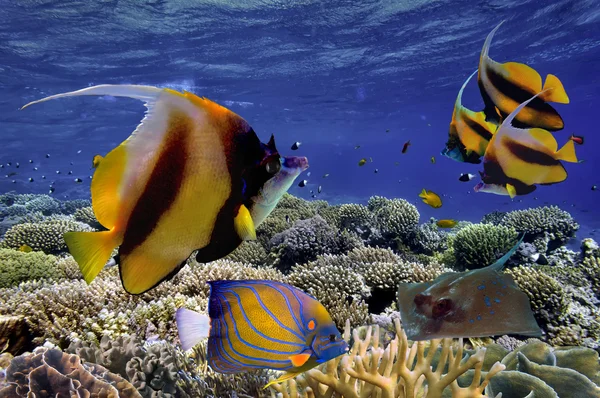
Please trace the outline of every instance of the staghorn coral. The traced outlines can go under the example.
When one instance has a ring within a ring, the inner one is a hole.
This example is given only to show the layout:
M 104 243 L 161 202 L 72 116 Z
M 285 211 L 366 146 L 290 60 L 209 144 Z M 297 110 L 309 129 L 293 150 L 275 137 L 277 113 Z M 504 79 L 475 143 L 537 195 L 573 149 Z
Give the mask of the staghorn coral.
M 52 255 L 48 255 L 38 252 L 33 252 L 27 253 L 10 249 L 0 249 L 0 288 L 3 288 L 15 286 L 24 281 L 42 279 L 54 279 L 58 280 L 67 277 L 57 265 L 58 261 L 56 257 Z
M 420 214 L 414 205 L 403 199 L 388 199 L 378 196 L 374 196 L 369 199 L 367 206 L 373 213 L 383 237 L 389 239 L 397 239 L 405 242 L 418 226 Z
M 225 257 L 225 259 L 241 263 L 247 263 L 257 265 L 263 265 L 266 263 L 268 256 L 267 252 L 260 242 L 256 241 L 245 241 L 236 249 L 231 253 Z
M 100 365 L 83 363 L 77 355 L 67 354 L 57 349 L 50 349 L 43 347 L 39 347 L 32 353 L 27 353 L 13 359 L 7 370 L 7 386 L 0 390 L 0 397 L 4 398 L 27 397 L 45 397 L 49 396 L 64 397 L 109 397 L 136 398 L 141 396 L 132 385 L 120 376 L 110 372 Z
M 37 223 L 24 223 L 15 225 L 8 230 L 5 234 L 3 244 L 8 247 L 17 249 L 23 245 L 27 245 L 36 251 L 42 251 L 48 254 L 53 254 L 66 251 L 67 247 L 63 237 L 63 233 L 71 231 L 90 231 L 93 229 L 85 224 L 70 220 L 60 219 L 50 219 Z
M 452 242 L 454 254 L 456 261 L 455 265 L 458 270 L 472 269 L 484 267 L 493 263 L 513 247 L 517 240 L 517 234 L 514 229 L 503 226 L 497 226 L 490 224 L 474 224 L 464 228 L 457 232 Z
M 512 211 L 506 214 L 502 221 L 503 225 L 513 228 L 520 233 L 524 232 L 526 235 L 525 241 L 533 243 L 540 253 L 547 253 L 556 249 L 571 239 L 579 228 L 579 224 L 575 221 L 569 213 L 555 206 L 545 207 L 547 206 L 521 210 Z
M 380 345 L 379 327 L 368 327 L 363 339 L 356 328 L 352 334 L 354 343 L 349 353 L 341 356 L 290 380 L 271 386 L 271 397 L 320 397 L 343 396 L 347 398 L 371 397 L 398 398 L 421 396 L 429 398 L 441 398 L 445 390 L 451 391 L 453 397 L 484 397 L 484 390 L 492 378 L 504 369 L 504 365 L 495 362 L 481 381 L 485 349 L 480 349 L 463 360 L 463 346 L 460 340 L 456 349 L 452 348 L 452 339 L 431 340 L 426 353 L 426 342 L 422 341 L 410 345 L 398 319 L 393 319 L 397 335 L 385 348 Z M 465 387 L 460 387 L 456 379 L 470 369 L 476 369 L 471 383 Z M 350 328 L 348 324 L 343 335 L 346 340 L 350 340 Z

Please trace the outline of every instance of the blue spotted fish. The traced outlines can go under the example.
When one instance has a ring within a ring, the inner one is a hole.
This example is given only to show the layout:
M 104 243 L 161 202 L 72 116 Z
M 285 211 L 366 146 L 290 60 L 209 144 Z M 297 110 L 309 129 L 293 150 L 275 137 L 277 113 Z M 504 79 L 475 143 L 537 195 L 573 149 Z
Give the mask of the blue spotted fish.
M 404 283 L 400 285 L 398 299 L 403 327 L 410 340 L 423 340 L 439 338 L 480 337 L 508 334 L 516 334 L 532 336 L 538 336 L 542 333 L 533 315 L 527 295 L 520 290 L 510 275 L 502 273 L 504 265 L 517 249 L 521 242 L 522 238 L 513 248 L 495 263 L 484 268 L 458 273 L 444 273 L 431 282 L 421 283 Z
M 272 369 L 288 372 L 264 387 L 288 379 L 347 352 L 348 347 L 324 306 L 314 298 L 294 287 L 280 282 L 261 280 L 220 280 L 209 282 L 210 290 L 208 309 L 209 316 L 181 308 L 176 312 L 176 320 L 181 344 L 184 351 L 189 349 L 208 336 L 207 358 L 209 366 L 216 372 L 225 373 L 237 373 L 259 369 Z

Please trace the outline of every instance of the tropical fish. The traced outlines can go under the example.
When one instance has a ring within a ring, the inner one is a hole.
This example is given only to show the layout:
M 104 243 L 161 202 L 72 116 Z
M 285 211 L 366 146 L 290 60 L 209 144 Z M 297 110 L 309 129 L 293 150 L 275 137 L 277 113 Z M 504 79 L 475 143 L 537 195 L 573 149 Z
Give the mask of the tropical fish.
M 292 150 L 297 150 L 301 146 L 301 142 L 294 142 L 291 147 Z
M 456 220 L 450 219 L 441 219 L 436 222 L 436 225 L 441 228 L 451 228 L 455 227 L 458 223 Z
M 431 156 L 430 161 L 433 165 L 434 164 L 436 163 L 435 157 L 433 156 Z
M 433 281 L 421 283 L 401 283 L 399 287 L 398 303 L 400 310 L 403 326 L 408 338 L 412 340 L 425 340 L 442 338 L 481 337 L 508 334 L 516 334 L 532 336 L 538 336 L 542 333 L 534 317 L 527 295 L 520 290 L 511 276 L 502 272 L 505 263 L 514 253 L 522 241 L 522 237 L 512 249 L 496 262 L 484 268 L 457 273 L 444 273 Z
M 182 308 L 177 310 L 176 319 L 180 341 L 183 349 L 188 350 L 208 336 L 207 353 L 207 362 L 214 371 L 221 373 L 238 373 L 258 369 L 273 369 L 288 372 L 276 380 L 269 383 L 264 387 L 292 378 L 301 373 L 347 352 L 348 347 L 324 306 L 315 299 L 297 288 L 283 283 L 265 280 L 221 280 L 209 281 L 210 293 L 208 308 L 208 316 Z
M 468 173 L 462 173 L 459 177 L 459 181 L 463 182 L 467 182 L 472 180 L 475 176 L 474 174 Z
M 597 185 L 592 185 L 591 190 L 594 191 L 598 189 Z
M 24 244 L 20 246 L 18 250 L 21 252 L 28 253 L 33 251 L 33 250 L 29 245 L 25 244 Z
M 486 39 L 480 56 L 478 80 L 480 91 L 484 101 L 485 107 L 484 111 L 488 121 L 499 123 L 498 110 L 501 118 L 512 113 L 519 105 L 539 92 L 544 91 L 543 95 L 536 98 L 515 118 L 515 127 L 536 127 L 552 131 L 561 130 L 564 126 L 564 122 L 556 110 L 546 102 L 553 102 L 565 104 L 569 103 L 569 99 L 561 82 L 555 75 L 548 74 L 542 88 L 542 79 L 538 72 L 525 64 L 513 62 L 499 63 L 492 60 L 488 55 L 491 42 L 494 35 L 502 23 L 492 30 Z M 546 91 L 549 87 L 553 90 Z
M 309 180 L 301 180 L 298 184 L 299 187 L 305 187 L 307 185 L 308 181 Z
M 423 199 L 422 201 L 430 206 L 434 208 L 439 208 L 442 206 L 442 202 L 440 196 L 435 193 L 431 191 L 425 190 L 427 189 L 422 189 L 422 191 L 419 195 L 419 197 Z
M 281 162 L 272 136 L 267 145 L 263 144 L 245 120 L 229 110 L 209 100 L 190 93 L 139 85 L 101 85 L 52 96 L 27 104 L 22 109 L 33 104 L 57 98 L 84 95 L 107 95 L 139 99 L 145 102 L 148 112 L 132 135 L 112 151 L 100 162 L 91 182 L 92 204 L 97 220 L 109 230 L 100 232 L 66 232 L 64 237 L 70 252 L 78 263 L 86 282 L 90 283 L 105 265 L 115 247 L 120 246 L 118 258 L 121 280 L 126 291 L 133 294 L 143 293 L 176 274 L 193 251 L 212 245 L 204 261 L 214 260 L 228 254 L 238 246 L 240 239 L 249 240 L 256 238 L 255 227 L 248 208 L 250 198 L 256 195 L 265 182 L 280 170 Z
M 509 196 L 512 198 L 519 195 L 526 195 L 536 190 L 537 187 L 534 185 L 528 186 L 523 184 L 519 184 L 515 185 L 508 183 L 503 185 L 499 184 L 490 183 L 486 183 L 482 181 L 475 185 L 474 190 L 476 192 L 481 192 L 494 194 L 498 195 Z
M 474 71 L 466 80 L 460 89 L 455 102 L 452 118 L 449 129 L 449 138 L 445 148 L 442 152 L 443 155 L 460 162 L 476 163 L 480 163 L 480 157 L 483 156 L 491 138 L 496 131 L 498 125 L 486 121 L 486 117 L 484 112 L 473 112 L 462 105 L 462 95 L 466 86 L 470 80 L 478 71 Z
M 568 138 L 577 144 L 579 145 L 583 145 L 584 143 L 584 137 L 582 136 L 578 136 L 573 134 Z
M 360 148 L 360 145 L 357 145 L 353 148 L 356 150 Z
M 515 182 L 530 186 L 536 184 L 551 184 L 563 181 L 567 178 L 567 172 L 560 161 L 578 162 L 575 151 L 574 143 L 571 139 L 558 151 L 558 145 L 553 135 L 549 132 L 540 128 L 522 129 L 512 126 L 511 123 L 522 110 L 541 93 L 539 93 L 521 104 L 508 115 L 492 138 L 485 153 L 483 162 L 484 166 L 485 182 L 503 185 L 509 184 L 516 186 Z
M 366 158 L 362 158 L 358 163 L 358 166 L 363 166 L 367 163 L 367 159 Z
M 95 170 L 99 165 L 100 163 L 104 158 L 104 157 L 98 154 L 96 156 L 95 154 L 92 160 L 92 166 Z
M 408 140 L 408 141 L 404 143 L 401 153 L 403 153 L 403 154 L 407 152 L 408 148 L 411 144 L 410 140 Z

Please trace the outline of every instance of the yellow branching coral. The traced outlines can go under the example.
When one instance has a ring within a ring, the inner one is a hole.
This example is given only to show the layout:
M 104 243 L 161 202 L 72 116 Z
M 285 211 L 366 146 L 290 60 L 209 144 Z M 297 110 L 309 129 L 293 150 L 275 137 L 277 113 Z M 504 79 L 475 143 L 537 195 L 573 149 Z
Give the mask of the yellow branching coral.
M 395 319 L 396 337 L 384 348 L 380 343 L 379 326 L 367 327 L 365 338 L 360 338 L 358 330 L 353 331 L 354 344 L 348 354 L 341 356 L 290 380 L 270 387 L 272 398 L 328 398 L 333 397 L 356 398 L 413 398 L 418 397 L 441 398 L 444 390 L 449 388 L 454 398 L 485 398 L 484 390 L 493 376 L 506 368 L 501 364 L 496 362 L 482 379 L 482 372 L 485 348 L 481 348 L 467 359 L 463 359 L 463 345 L 460 339 L 455 350 L 452 346 L 452 339 L 424 341 L 409 344 L 406 336 L 400 325 L 399 319 Z M 475 369 L 471 385 L 463 388 L 458 385 L 457 378 L 471 369 Z M 350 339 L 350 328 L 347 322 L 344 334 L 346 340 Z

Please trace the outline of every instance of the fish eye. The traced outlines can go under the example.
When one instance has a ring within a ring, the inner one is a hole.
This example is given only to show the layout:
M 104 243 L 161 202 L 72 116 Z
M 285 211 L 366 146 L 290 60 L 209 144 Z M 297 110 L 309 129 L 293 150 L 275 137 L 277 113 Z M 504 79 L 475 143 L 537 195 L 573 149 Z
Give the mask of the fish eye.
M 438 318 L 446 315 L 451 311 L 452 307 L 452 301 L 449 299 L 438 299 L 434 304 L 432 310 L 432 314 L 434 318 Z
M 272 159 L 266 163 L 265 168 L 268 174 L 276 174 L 281 168 L 281 163 L 279 159 Z
M 334 342 L 336 341 L 336 335 L 332 334 L 330 334 L 329 337 L 329 341 L 333 343 Z

